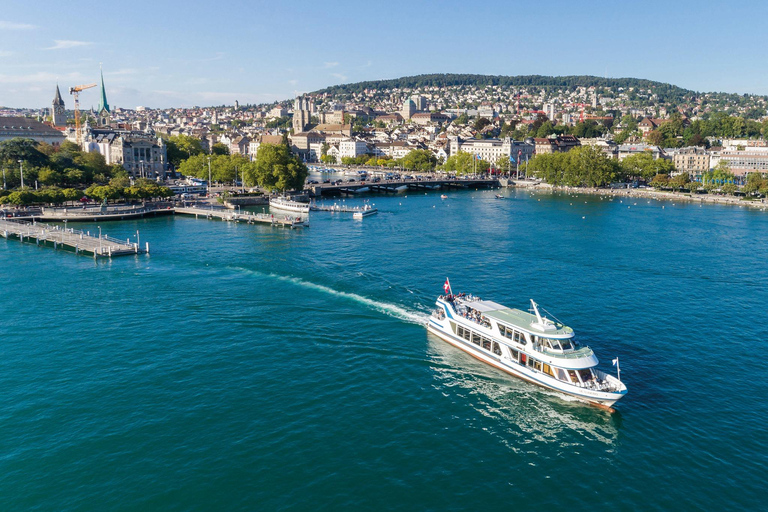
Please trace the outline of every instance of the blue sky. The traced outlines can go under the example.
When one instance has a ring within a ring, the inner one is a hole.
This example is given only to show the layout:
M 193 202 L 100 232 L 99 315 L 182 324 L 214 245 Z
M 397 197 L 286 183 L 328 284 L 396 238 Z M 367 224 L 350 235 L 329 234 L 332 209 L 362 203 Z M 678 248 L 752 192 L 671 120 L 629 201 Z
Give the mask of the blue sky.
M 0 8 L 0 106 L 42 107 L 50 104 L 57 79 L 68 107 L 72 104 L 67 87 L 97 81 L 102 62 L 109 103 L 123 107 L 160 107 L 270 102 L 339 83 L 439 72 L 510 75 L 527 74 L 559 75 L 586 74 L 614 77 L 630 76 L 667 82 L 695 90 L 768 94 L 768 71 L 762 51 L 765 47 L 764 22 L 768 13 L 768 2 L 645 1 L 641 2 L 601 1 L 410 1 L 197 1 L 54 2 L 5 0 Z M 99 103 L 95 89 L 81 93 L 81 103 L 86 107 Z

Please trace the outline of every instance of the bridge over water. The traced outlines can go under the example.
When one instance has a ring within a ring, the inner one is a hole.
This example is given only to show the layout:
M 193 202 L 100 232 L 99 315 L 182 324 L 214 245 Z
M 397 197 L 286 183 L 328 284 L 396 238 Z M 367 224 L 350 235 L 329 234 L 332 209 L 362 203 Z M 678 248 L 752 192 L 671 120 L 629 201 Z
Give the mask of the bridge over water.
M 408 190 L 466 189 L 475 188 L 491 188 L 500 186 L 499 178 L 415 178 L 403 180 L 382 180 L 375 182 L 366 180 L 351 182 L 317 184 L 309 186 L 313 196 L 352 194 L 368 192 L 399 193 Z

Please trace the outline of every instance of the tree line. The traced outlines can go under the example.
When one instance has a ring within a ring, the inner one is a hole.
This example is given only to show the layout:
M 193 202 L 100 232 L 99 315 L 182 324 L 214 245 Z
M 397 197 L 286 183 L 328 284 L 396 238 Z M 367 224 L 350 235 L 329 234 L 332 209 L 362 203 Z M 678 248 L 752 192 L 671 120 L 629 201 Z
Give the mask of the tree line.
M 0 191 L 0 203 L 16 205 L 45 204 L 60 204 L 79 200 L 85 197 L 98 201 L 143 199 L 169 197 L 174 194 L 169 189 L 149 180 L 136 180 L 132 182 L 127 171 L 120 164 L 107 165 L 103 156 L 97 152 L 84 152 L 76 144 L 66 141 L 57 147 L 25 138 L 14 138 L 0 143 L 0 162 L 3 174 L 3 187 Z M 22 174 L 24 185 L 21 189 Z

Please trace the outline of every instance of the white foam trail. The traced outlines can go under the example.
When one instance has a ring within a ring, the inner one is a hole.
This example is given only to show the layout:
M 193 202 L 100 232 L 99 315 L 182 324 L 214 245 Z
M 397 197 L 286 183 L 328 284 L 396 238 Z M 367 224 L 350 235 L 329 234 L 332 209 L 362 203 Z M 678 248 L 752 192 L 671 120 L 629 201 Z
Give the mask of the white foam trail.
M 410 311 L 398 305 L 376 301 L 354 293 L 339 291 L 324 285 L 317 284 L 299 278 L 270 273 L 268 274 L 243 268 L 236 268 L 238 270 L 256 275 L 273 278 L 307 288 L 341 297 L 360 303 L 374 310 L 381 312 L 397 319 L 420 325 L 425 325 L 429 315 L 415 311 Z
M 365 305 L 375 310 L 396 318 L 415 324 L 422 325 L 427 321 L 428 315 L 408 310 L 402 307 L 392 304 L 376 301 L 354 293 L 339 291 L 326 286 L 314 283 L 298 278 L 270 274 L 270 276 L 281 280 L 290 282 L 294 284 L 351 300 Z

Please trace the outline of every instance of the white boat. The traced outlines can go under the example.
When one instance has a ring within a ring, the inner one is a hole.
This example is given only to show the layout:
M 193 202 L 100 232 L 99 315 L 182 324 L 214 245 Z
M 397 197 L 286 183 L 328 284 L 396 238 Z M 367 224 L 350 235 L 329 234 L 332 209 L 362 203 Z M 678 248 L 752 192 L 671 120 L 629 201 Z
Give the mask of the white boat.
M 361 210 L 353 213 L 353 219 L 362 219 L 369 216 L 377 214 L 378 210 L 375 208 L 373 208 L 369 205 L 365 205 L 365 207 Z
M 290 200 L 284 197 L 272 197 L 269 201 L 269 207 L 281 210 L 288 211 L 303 213 L 309 213 L 310 209 L 310 205 L 308 203 L 304 203 Z
M 542 316 L 536 303 L 531 300 L 533 314 L 464 294 L 456 295 L 451 294 L 438 297 L 435 308 L 427 322 L 428 331 L 484 362 L 510 374 L 547 388 L 561 392 L 586 402 L 609 407 L 626 395 L 627 387 L 616 377 L 597 369 L 598 360 L 591 348 L 579 344 L 574 337 L 574 331 L 560 322 Z M 446 280 L 446 293 L 451 290 Z M 618 358 L 613 362 L 618 366 Z

